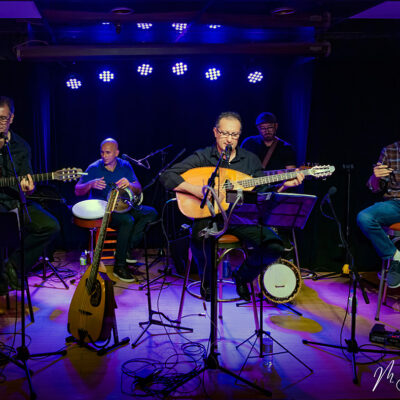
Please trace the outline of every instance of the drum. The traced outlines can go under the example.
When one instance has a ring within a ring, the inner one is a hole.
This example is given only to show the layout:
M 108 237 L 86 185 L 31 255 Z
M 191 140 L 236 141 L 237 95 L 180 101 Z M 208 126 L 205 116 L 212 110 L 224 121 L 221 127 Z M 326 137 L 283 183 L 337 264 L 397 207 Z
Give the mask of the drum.
M 87 228 L 91 228 L 100 227 L 106 209 L 107 203 L 106 201 L 97 199 L 90 199 L 79 202 L 72 207 L 72 211 L 74 218 L 74 223 L 81 227 Z
M 119 213 L 124 213 L 128 211 L 134 206 L 140 205 L 143 199 L 143 192 L 138 195 L 134 195 L 130 188 L 126 188 L 124 189 L 118 189 L 119 193 L 116 204 L 114 210 L 114 212 Z
M 300 271 L 294 264 L 284 259 L 280 259 L 272 264 L 268 265 L 264 271 L 260 274 L 259 279 L 260 288 L 267 299 L 274 303 L 285 303 L 291 301 L 296 297 L 300 290 L 302 282 Z

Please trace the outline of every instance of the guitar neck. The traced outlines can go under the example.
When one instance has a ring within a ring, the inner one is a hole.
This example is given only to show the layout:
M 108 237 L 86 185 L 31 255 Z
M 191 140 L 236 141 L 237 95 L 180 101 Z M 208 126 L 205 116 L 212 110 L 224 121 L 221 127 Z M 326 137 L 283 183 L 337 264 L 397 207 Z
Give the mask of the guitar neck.
M 39 182 L 43 181 L 52 180 L 54 179 L 54 175 L 53 171 L 48 173 L 44 173 L 36 174 L 31 175 L 34 182 Z M 17 185 L 16 184 L 16 179 L 13 175 L 9 177 L 1 177 L 0 180 L 0 187 L 4 187 Z M 25 177 L 21 176 L 17 178 L 19 182 Z
M 243 188 L 249 188 L 261 185 L 269 184 L 296 178 L 298 171 L 289 171 L 287 172 L 280 173 L 273 175 L 267 175 L 260 177 L 241 180 L 236 183 L 240 184 Z M 300 171 L 305 175 L 312 174 L 309 170 Z

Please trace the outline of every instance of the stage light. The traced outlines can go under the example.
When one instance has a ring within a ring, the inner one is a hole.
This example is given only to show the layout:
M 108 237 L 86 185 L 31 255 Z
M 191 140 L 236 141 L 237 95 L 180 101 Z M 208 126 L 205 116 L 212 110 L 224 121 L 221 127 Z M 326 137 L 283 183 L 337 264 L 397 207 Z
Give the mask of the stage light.
M 152 23 L 137 23 L 137 27 L 140 29 L 147 30 L 151 28 L 153 26 Z
M 78 89 L 82 86 L 82 84 L 81 80 L 73 76 L 70 76 L 66 82 L 66 86 L 71 89 L 73 90 Z
M 217 80 L 221 75 L 221 71 L 219 69 L 213 68 L 209 68 L 206 72 L 205 74 L 206 78 L 212 81 L 213 80 Z
M 114 73 L 108 70 L 104 70 L 100 73 L 99 74 L 99 79 L 104 82 L 107 83 L 111 82 L 114 78 Z
M 186 64 L 182 62 L 178 62 L 172 66 L 172 69 L 173 73 L 179 76 L 179 75 L 183 75 L 188 69 L 187 64 Z
M 258 71 L 254 71 L 249 74 L 247 78 L 250 83 L 257 83 L 263 80 L 263 76 L 262 72 Z
M 104 21 L 103 23 L 102 21 L 102 25 L 110 25 L 111 23 L 112 22 L 108 22 Z
M 147 64 L 142 64 L 138 66 L 137 71 L 140 75 L 145 76 L 147 76 L 151 74 L 153 70 L 153 67 L 151 65 Z
M 181 32 L 187 29 L 187 25 L 189 24 L 186 23 L 172 23 L 172 27 L 176 30 L 180 32 Z
M 209 27 L 208 25 L 209 29 L 217 29 L 221 28 L 221 25 L 209 25 Z

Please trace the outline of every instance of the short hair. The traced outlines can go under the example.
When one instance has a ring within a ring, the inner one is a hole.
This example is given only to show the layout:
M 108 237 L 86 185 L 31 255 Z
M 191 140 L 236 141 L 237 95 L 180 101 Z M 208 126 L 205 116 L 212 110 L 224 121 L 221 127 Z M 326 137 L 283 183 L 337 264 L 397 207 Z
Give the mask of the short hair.
M 222 112 L 217 118 L 215 125 L 217 127 L 219 126 L 220 120 L 224 118 L 229 119 L 235 119 L 239 121 L 242 126 L 242 120 L 240 116 L 237 112 L 229 111 L 226 112 Z
M 7 105 L 12 115 L 13 114 L 14 114 L 15 109 L 14 106 L 14 101 L 10 98 L 6 96 L 0 96 L 0 107 Z

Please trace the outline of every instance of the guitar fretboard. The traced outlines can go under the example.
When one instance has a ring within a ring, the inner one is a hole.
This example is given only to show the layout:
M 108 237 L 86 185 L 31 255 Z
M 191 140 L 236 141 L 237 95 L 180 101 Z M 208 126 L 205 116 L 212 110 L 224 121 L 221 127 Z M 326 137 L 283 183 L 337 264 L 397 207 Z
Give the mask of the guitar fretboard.
M 54 180 L 54 175 L 53 171 L 48 173 L 44 173 L 36 174 L 31 175 L 34 182 L 37 182 L 49 180 Z M 8 177 L 1 177 L 0 180 L 0 187 L 8 186 L 12 186 L 16 185 L 16 178 L 12 176 Z M 17 178 L 19 182 L 25 177 L 21 176 Z

